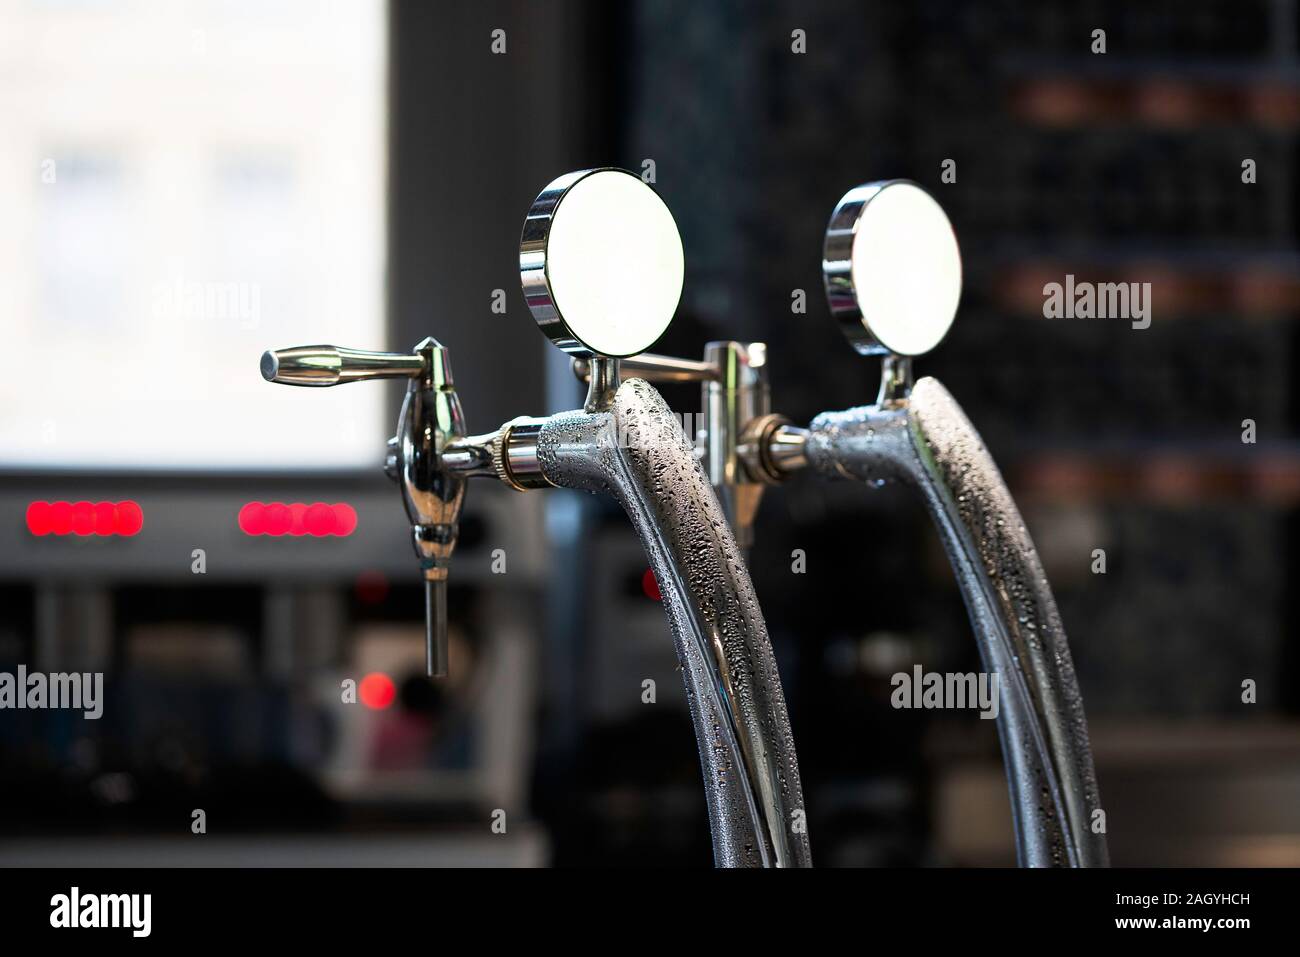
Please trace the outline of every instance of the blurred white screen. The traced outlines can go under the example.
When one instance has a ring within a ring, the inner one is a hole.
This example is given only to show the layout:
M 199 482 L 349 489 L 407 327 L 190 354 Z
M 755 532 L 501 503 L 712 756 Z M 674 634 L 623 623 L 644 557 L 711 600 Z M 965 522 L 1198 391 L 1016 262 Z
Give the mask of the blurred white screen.
M 267 384 L 258 373 L 258 357 L 268 348 L 317 343 L 386 349 L 384 316 L 386 5 L 374 0 L 0 0 L 0 342 L 7 360 L 0 381 L 0 467 L 263 469 L 370 465 L 382 458 L 384 389 L 370 385 L 307 390 Z

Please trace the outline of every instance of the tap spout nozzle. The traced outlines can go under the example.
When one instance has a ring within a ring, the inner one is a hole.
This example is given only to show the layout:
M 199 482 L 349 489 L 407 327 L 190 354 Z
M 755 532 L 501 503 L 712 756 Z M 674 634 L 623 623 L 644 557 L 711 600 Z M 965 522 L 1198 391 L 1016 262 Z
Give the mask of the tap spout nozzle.
M 424 582 L 426 617 L 426 672 L 429 677 L 438 678 L 446 677 L 449 672 L 448 649 L 446 579 L 445 568 L 439 578 L 430 578 L 427 574 Z

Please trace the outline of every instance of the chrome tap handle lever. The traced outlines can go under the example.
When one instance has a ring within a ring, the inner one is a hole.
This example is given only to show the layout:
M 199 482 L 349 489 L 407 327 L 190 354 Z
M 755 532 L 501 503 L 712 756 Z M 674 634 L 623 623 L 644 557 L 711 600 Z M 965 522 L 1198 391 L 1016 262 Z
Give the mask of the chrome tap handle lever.
M 426 585 L 426 670 L 431 677 L 446 676 L 448 655 L 446 585 L 450 559 L 458 538 L 458 522 L 465 490 L 465 478 L 442 464 L 443 449 L 467 435 L 462 410 L 453 382 L 447 349 L 430 337 L 418 344 L 410 354 L 375 352 L 324 345 L 304 346 L 265 352 L 261 361 L 261 373 L 268 381 L 295 386 L 325 387 L 367 379 L 407 378 L 408 386 L 394 437 L 389 440 L 383 470 L 401 486 L 404 505 L 412 526 L 412 541 Z
M 327 387 L 358 380 L 378 378 L 411 378 L 421 375 L 426 367 L 424 357 L 419 354 L 373 352 L 326 345 L 312 345 L 264 352 L 261 361 L 261 373 L 267 381 L 283 384 L 310 387 Z

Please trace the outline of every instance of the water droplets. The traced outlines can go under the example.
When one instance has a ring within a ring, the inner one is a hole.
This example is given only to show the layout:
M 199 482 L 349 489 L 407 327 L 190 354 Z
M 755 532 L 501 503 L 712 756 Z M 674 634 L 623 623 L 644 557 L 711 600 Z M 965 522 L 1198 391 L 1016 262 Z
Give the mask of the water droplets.
M 788 806 L 804 806 L 793 742 L 773 654 L 756 596 L 724 514 L 676 418 L 653 388 L 641 380 L 628 380 L 618 389 L 611 413 L 568 413 L 553 417 L 543 429 L 538 451 L 546 476 L 557 485 L 611 493 L 620 501 L 636 528 L 661 586 L 696 729 L 714 829 L 716 859 L 721 863 L 756 863 L 756 848 L 788 843 L 795 861 L 808 861 L 807 835 L 787 835 L 784 826 Z M 758 820 L 751 818 L 751 805 L 759 808 Z

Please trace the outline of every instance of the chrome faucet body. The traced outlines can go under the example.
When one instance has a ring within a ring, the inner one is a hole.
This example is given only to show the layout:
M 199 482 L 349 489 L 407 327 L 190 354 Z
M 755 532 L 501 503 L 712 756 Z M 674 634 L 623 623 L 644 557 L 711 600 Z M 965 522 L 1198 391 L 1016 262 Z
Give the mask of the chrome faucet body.
M 555 485 L 611 494 L 624 508 L 639 535 L 661 591 L 688 694 L 712 822 L 715 862 L 723 866 L 809 866 L 811 862 L 799 770 L 776 664 L 758 601 L 726 518 L 678 420 L 655 389 L 643 380 L 629 379 L 619 386 L 609 411 L 561 413 L 545 421 L 538 436 L 537 457 L 541 473 Z
M 584 356 L 596 373 L 584 408 L 541 418 L 515 418 L 489 433 L 469 436 L 453 385 L 447 349 L 428 338 L 410 354 L 371 353 L 322 345 L 267 352 L 261 364 L 266 379 L 287 384 L 328 386 L 370 378 L 407 377 L 410 381 L 395 435 L 390 441 L 384 470 L 400 484 L 428 591 L 429 674 L 445 673 L 445 583 L 468 478 L 493 478 L 518 491 L 562 487 L 612 495 L 635 526 L 659 585 L 682 670 L 701 763 L 717 866 L 811 866 L 799 771 L 782 690 L 762 613 L 726 517 L 678 421 L 658 393 L 643 380 L 619 381 L 619 357 L 587 347 L 582 336 L 611 335 L 602 312 L 589 312 L 580 324 L 559 310 L 547 257 L 551 220 L 571 189 L 595 173 L 605 173 L 597 203 L 584 209 L 608 218 L 609 191 L 633 191 L 632 200 L 655 227 L 681 245 L 663 203 L 632 174 L 599 169 L 563 176 L 542 192 L 526 220 L 519 258 L 525 295 L 544 332 L 565 349 Z M 636 343 L 635 330 L 619 329 L 620 344 Z M 639 239 L 645 232 L 619 223 L 624 233 Z M 584 256 L 569 259 L 582 267 Z
M 654 382 L 701 382 L 702 428 L 696 438 L 697 454 L 719 498 L 742 553 L 747 555 L 753 540 L 753 526 L 764 490 L 771 480 L 755 471 L 750 462 L 750 424 L 765 420 L 771 411 L 765 342 L 712 341 L 706 344 L 702 362 L 650 354 L 638 355 L 621 361 L 621 371 Z M 591 383 L 591 362 L 584 358 L 575 358 L 571 365 L 577 378 Z
M 1107 852 L 1104 834 L 1094 830 L 1094 814 L 1100 806 L 1084 710 L 1063 625 L 1035 547 L 1003 479 L 981 439 L 950 393 L 934 378 L 922 378 L 908 395 L 892 402 L 818 415 L 805 434 L 804 448 L 809 468 L 827 478 L 858 480 L 872 486 L 897 480 L 917 488 L 940 534 L 973 625 L 984 668 L 1001 676 L 1003 701 L 997 720 L 1009 785 L 1019 860 L 1029 866 L 1106 866 Z M 797 433 L 786 429 L 787 442 Z
M 412 527 L 412 540 L 424 581 L 426 604 L 426 672 L 433 677 L 446 677 L 448 665 L 445 591 L 450 560 L 457 542 L 459 517 L 465 492 L 464 477 L 442 467 L 441 457 L 448 444 L 466 435 L 464 417 L 452 377 L 448 350 L 434 339 L 426 337 L 410 354 L 374 352 L 324 345 L 305 346 L 263 353 L 260 370 L 267 381 L 305 387 L 326 387 L 368 379 L 407 378 L 408 386 L 400 411 L 395 435 L 389 439 L 384 466 L 386 474 L 400 485 L 404 506 Z

